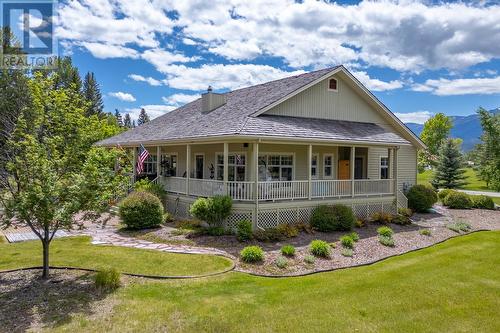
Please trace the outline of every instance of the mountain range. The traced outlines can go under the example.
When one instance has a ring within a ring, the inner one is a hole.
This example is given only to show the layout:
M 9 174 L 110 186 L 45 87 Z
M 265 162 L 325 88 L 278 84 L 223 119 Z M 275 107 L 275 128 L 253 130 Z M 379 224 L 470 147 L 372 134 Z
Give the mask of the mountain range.
M 480 137 L 482 133 L 482 129 L 479 118 L 478 114 L 474 114 L 466 116 L 450 116 L 453 122 L 453 126 L 451 130 L 451 137 L 456 138 L 460 138 L 463 140 L 462 149 L 465 151 L 469 151 L 473 149 L 476 144 L 480 143 Z M 405 123 L 416 135 L 420 136 L 423 129 L 423 124 L 414 123 L 408 122 L 410 123 Z M 489 111 L 495 114 L 500 113 L 500 107 Z

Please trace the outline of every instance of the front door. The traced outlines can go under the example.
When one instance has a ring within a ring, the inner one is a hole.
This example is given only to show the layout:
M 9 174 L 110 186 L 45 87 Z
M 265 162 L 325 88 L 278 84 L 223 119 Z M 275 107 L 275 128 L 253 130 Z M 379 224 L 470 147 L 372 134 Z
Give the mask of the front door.
M 203 179 L 204 161 L 204 155 L 195 155 L 195 178 L 199 179 Z
M 355 167 L 354 178 L 357 179 L 362 179 L 363 177 L 363 159 L 358 157 L 356 158 L 355 159 Z
M 338 179 L 343 180 L 351 179 L 350 178 L 350 161 L 348 160 L 339 160 L 338 165 Z

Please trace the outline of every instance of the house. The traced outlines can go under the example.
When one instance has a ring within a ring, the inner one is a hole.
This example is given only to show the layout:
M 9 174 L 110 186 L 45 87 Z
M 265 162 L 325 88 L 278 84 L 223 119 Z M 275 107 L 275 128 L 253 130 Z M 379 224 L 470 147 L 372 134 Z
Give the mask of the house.
M 100 142 L 104 146 L 119 146 L 132 148 L 136 159 L 138 145 L 143 144 L 151 154 L 140 177 L 148 176 L 164 186 L 168 193 L 166 205 L 169 211 L 180 217 L 187 216 L 190 204 L 197 198 L 223 194 L 230 195 L 234 200 L 232 216 L 226 221 L 230 228 L 243 219 L 251 220 L 256 228 L 264 228 L 295 221 L 308 221 L 313 209 L 321 204 L 341 203 L 351 206 L 358 216 L 365 217 L 379 211 L 395 212 L 398 207 L 406 207 L 407 201 L 402 191 L 416 183 L 418 150 L 426 147 L 406 126 L 342 65 L 219 94 L 210 89 L 198 99 L 143 125 Z

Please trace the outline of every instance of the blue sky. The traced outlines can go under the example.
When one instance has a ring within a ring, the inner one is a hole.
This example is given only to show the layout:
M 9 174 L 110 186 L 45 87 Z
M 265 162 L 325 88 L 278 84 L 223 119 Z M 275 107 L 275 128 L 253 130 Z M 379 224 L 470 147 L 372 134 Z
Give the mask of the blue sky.
M 224 91 L 267 81 L 311 70 L 343 64 L 383 101 L 388 107 L 405 121 L 422 122 L 431 115 L 440 112 L 450 115 L 465 115 L 473 113 L 480 106 L 490 109 L 500 107 L 500 2 L 478 1 L 463 3 L 448 3 L 433 1 L 353 1 L 332 3 L 311 1 L 265 0 L 246 1 L 240 0 L 206 1 L 196 0 L 75 0 L 60 2 L 57 32 L 61 53 L 70 54 L 82 73 L 93 71 L 101 85 L 106 111 L 118 109 L 123 113 L 130 112 L 134 117 L 142 106 L 154 117 L 185 103 L 199 95 L 210 84 L 217 90 Z

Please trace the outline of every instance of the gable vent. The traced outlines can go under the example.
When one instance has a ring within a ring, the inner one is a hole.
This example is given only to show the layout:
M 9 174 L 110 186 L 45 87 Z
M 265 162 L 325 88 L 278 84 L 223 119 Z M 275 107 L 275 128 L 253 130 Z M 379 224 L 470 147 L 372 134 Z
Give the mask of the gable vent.
M 202 94 L 202 112 L 210 112 L 218 108 L 226 103 L 226 98 L 225 94 L 222 94 L 214 93 L 212 88 L 210 85 L 207 90 L 207 92 Z

